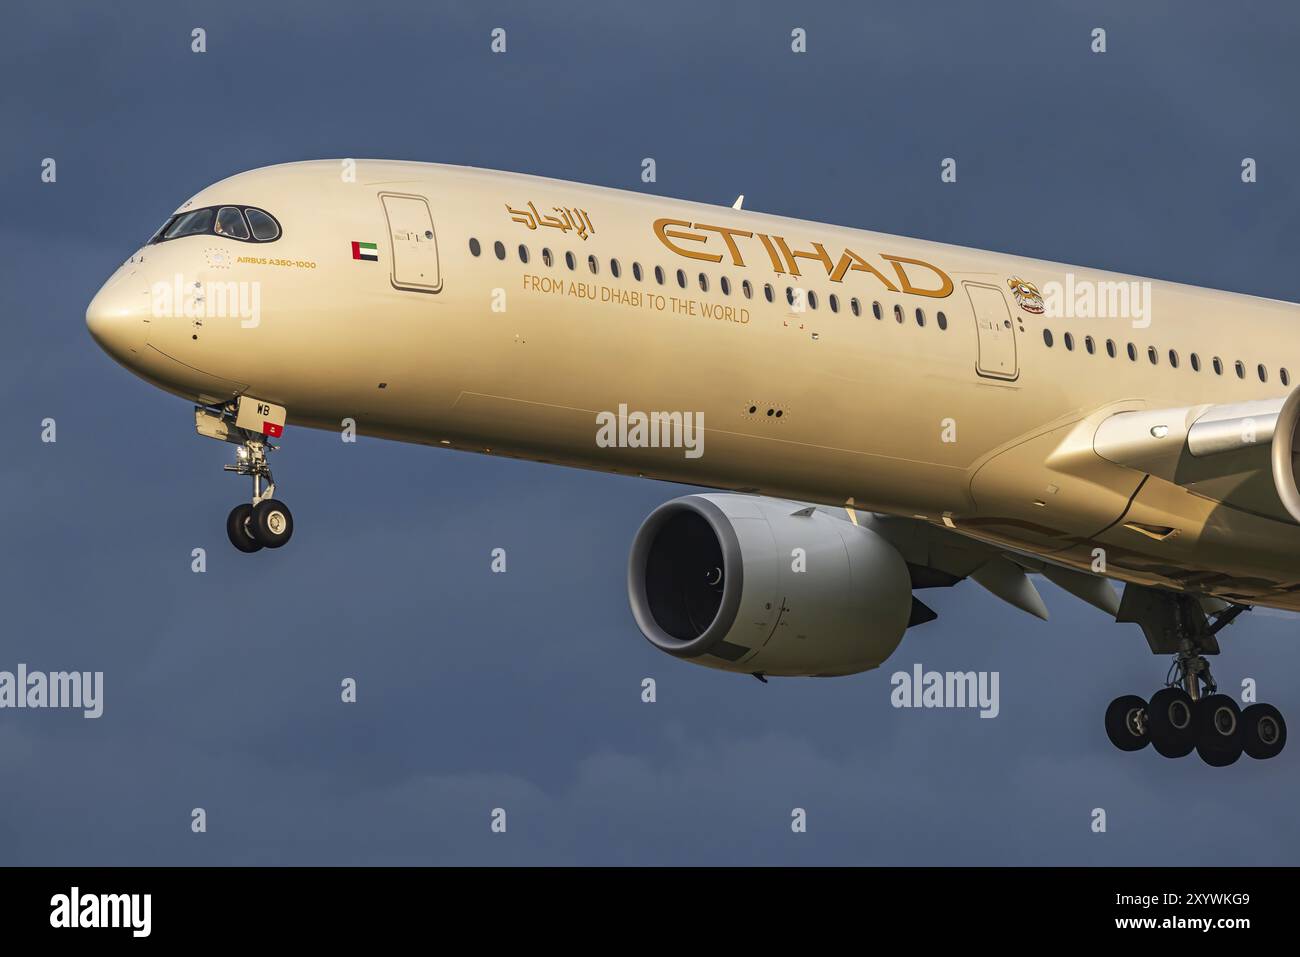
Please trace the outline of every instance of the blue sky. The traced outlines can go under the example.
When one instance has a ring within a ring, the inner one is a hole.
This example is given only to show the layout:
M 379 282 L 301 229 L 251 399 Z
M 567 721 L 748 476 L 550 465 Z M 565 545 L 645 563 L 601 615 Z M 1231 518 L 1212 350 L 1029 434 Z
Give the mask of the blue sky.
M 1300 14 L 1283 4 L 1097 3 L 775 4 L 232 3 L 10 4 L 0 16 L 0 275 L 3 552 L 0 669 L 104 670 L 105 715 L 0 710 L 0 864 L 590 863 L 595 864 L 1300 864 L 1297 751 L 1215 772 L 1196 761 L 1116 753 L 1103 736 L 1102 711 L 1115 694 L 1155 690 L 1168 663 L 1150 654 L 1140 633 L 1042 584 L 1053 618 L 1044 624 L 1002 605 L 971 583 L 924 595 L 941 617 L 913 633 L 881 671 L 844 679 L 756 681 L 700 669 L 658 653 L 635 630 L 623 591 L 627 548 L 643 516 L 682 488 L 631 479 L 291 429 L 274 464 L 299 525 L 289 548 L 248 561 L 225 542 L 223 519 L 245 486 L 220 471 L 228 448 L 194 436 L 189 406 L 134 379 L 100 352 L 84 330 L 84 307 L 102 282 L 184 198 L 229 173 L 282 161 L 343 156 L 428 160 L 515 170 L 728 205 L 742 191 L 753 209 L 1298 300 L 1294 102 L 1300 70 L 1292 49 Z M 1295 715 L 1300 653 L 1292 617 L 1254 612 L 1226 631 L 1216 674 L 1228 689 L 1253 676 L 1264 699 Z M 912 666 L 1000 671 L 1001 715 L 891 709 L 889 673 Z M 808 834 L 791 834 L 790 808 L 808 809 Z M 957 158 L 958 183 L 940 184 L 939 161 Z M 341 678 L 358 679 L 358 703 L 339 702 Z M 507 834 L 489 832 L 491 808 L 508 809 Z M 190 573 L 192 548 L 208 548 L 208 573 Z M 508 574 L 489 573 L 494 547 L 508 549 Z M 190 833 L 191 808 L 207 809 L 208 833 Z M 1089 52 L 1092 28 L 1108 30 L 1108 53 Z M 1245 156 L 1258 160 L 1259 183 L 1239 182 Z M 492 28 L 507 29 L 508 53 L 489 52 Z M 790 53 L 791 28 L 807 30 L 808 53 Z M 207 54 L 189 52 L 193 27 L 207 29 Z M 642 678 L 658 680 L 658 703 L 640 702 Z M 58 160 L 57 183 L 40 182 L 42 158 Z M 1089 831 L 1094 807 L 1107 809 L 1108 833 Z M 58 443 L 40 443 L 40 422 L 57 420 Z M 639 182 L 645 156 L 657 159 L 658 182 Z

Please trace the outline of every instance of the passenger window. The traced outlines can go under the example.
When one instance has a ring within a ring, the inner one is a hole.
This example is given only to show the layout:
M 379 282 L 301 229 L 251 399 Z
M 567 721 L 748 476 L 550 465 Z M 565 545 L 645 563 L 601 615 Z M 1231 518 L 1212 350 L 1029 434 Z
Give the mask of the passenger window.
M 1137 356 L 1136 346 L 1132 343 L 1127 344 L 1127 353 L 1130 360 L 1136 362 Z
M 832 313 L 838 313 L 839 309 L 839 301 L 837 295 L 831 293 L 828 297 L 828 301 L 829 307 Z
M 634 262 L 632 269 L 634 279 L 639 282 L 643 277 L 642 268 L 639 262 Z
M 1257 365 L 1257 372 L 1260 382 L 1267 382 L 1267 372 L 1266 367 L 1262 364 Z
M 1212 363 L 1213 369 L 1216 375 L 1221 375 L 1223 371 L 1223 367 L 1221 359 L 1217 356 L 1213 358 Z
M 617 259 L 611 259 L 610 263 L 611 275 L 615 278 L 619 278 L 621 275 L 621 267 Z
M 857 297 L 852 297 L 850 301 L 850 310 L 855 317 L 860 316 L 861 312 L 861 306 Z
M 1116 358 L 1116 346 L 1113 340 L 1108 339 L 1106 342 L 1106 350 L 1109 357 L 1112 358 Z
M 704 273 L 700 273 L 698 277 L 699 284 L 701 291 L 708 293 L 709 286 L 707 277 Z
M 665 280 L 664 272 L 661 266 L 655 266 L 654 273 L 656 281 L 659 285 L 663 285 Z
M 948 323 L 947 318 L 944 312 L 939 311 L 936 316 L 936 321 L 940 330 L 946 330 Z
M 1236 360 L 1234 366 L 1238 378 L 1244 379 L 1245 375 L 1245 370 L 1244 363 L 1240 360 Z
M 1199 372 L 1201 368 L 1200 360 L 1198 354 L 1193 352 L 1189 357 L 1190 364 L 1193 371 Z
M 872 305 L 873 316 L 878 320 L 882 320 L 882 310 L 879 302 L 875 301 Z
M 173 222 L 164 235 L 162 239 L 173 239 L 189 235 L 207 233 L 212 223 L 213 213 L 212 209 L 200 209 L 182 215 Z
M 244 211 L 251 229 L 253 238 L 259 241 L 267 242 L 277 239 L 281 233 L 279 225 L 274 218 L 261 209 L 246 207 Z
M 725 276 L 720 279 L 720 288 L 725 295 L 731 295 L 731 287 L 730 280 Z
M 552 252 L 549 248 L 543 248 L 542 253 L 542 260 L 544 265 L 551 268 L 554 264 L 554 258 Z
M 498 260 L 504 261 L 506 257 L 506 252 L 504 244 L 500 241 L 496 241 L 494 244 L 494 252 Z
M 1095 354 L 1095 342 L 1092 336 L 1085 336 L 1084 344 L 1088 354 L 1091 355 Z
M 572 251 L 566 251 L 565 256 L 565 264 L 571 271 L 576 269 L 576 259 Z
M 214 232 L 218 235 L 235 239 L 248 240 L 250 233 L 240 212 L 236 207 L 227 206 L 220 208 L 217 214 Z
M 1063 339 L 1064 344 L 1067 351 L 1073 351 L 1074 347 L 1074 338 L 1072 333 L 1068 332 L 1064 334 Z
M 901 305 L 895 304 L 894 309 L 894 314 L 896 321 L 900 324 L 904 323 L 904 314 Z
M 475 238 L 470 238 L 469 243 L 469 250 L 474 257 L 478 257 L 481 252 L 480 242 Z
M 1043 328 L 1043 339 L 1046 346 L 1050 348 L 1053 344 L 1053 335 L 1049 329 Z
M 1179 360 L 1178 353 L 1174 350 L 1170 349 L 1168 355 L 1169 361 L 1171 368 L 1177 368 L 1179 364 Z
M 752 298 L 753 290 L 751 282 L 747 279 L 742 282 L 743 293 L 746 299 Z
M 772 285 L 769 283 L 764 285 L 764 292 L 766 300 L 770 303 L 774 301 L 774 291 Z
M 815 291 L 807 291 L 807 303 L 810 308 L 816 309 L 818 300 Z
M 1289 371 L 1284 367 L 1279 370 L 1279 375 L 1282 386 L 1289 386 Z
M 1153 346 L 1149 346 L 1147 351 L 1149 360 L 1152 365 L 1158 364 L 1158 350 Z
M 687 285 L 687 279 L 684 270 L 678 269 L 676 272 L 676 277 L 679 287 L 684 289 Z
M 925 323 L 925 317 L 923 309 L 917 308 L 915 311 L 915 316 L 918 327 L 924 327 Z
M 588 256 L 588 263 L 590 271 L 593 275 L 598 274 L 599 268 L 599 262 L 596 256 L 594 254 Z
M 527 247 L 521 244 L 518 248 L 518 255 L 521 263 L 527 264 L 529 260 L 529 253 Z

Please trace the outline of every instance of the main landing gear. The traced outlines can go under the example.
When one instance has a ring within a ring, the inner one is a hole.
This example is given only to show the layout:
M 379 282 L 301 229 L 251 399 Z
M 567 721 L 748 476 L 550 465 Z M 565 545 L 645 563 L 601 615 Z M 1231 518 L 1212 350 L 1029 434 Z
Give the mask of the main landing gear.
M 1195 750 L 1204 763 L 1218 768 L 1235 763 L 1243 752 L 1255 759 L 1272 758 L 1282 751 L 1286 741 L 1286 724 L 1279 711 L 1271 705 L 1257 703 L 1241 709 L 1233 698 L 1219 692 L 1204 654 L 1219 654 L 1216 634 L 1249 607 L 1231 604 L 1207 616 L 1201 604 L 1193 597 L 1129 585 L 1116 620 L 1140 623 L 1154 652 L 1163 653 L 1177 645 L 1165 686 L 1146 701 L 1134 694 L 1117 697 L 1106 710 L 1105 723 L 1107 735 L 1116 747 L 1125 751 L 1139 751 L 1149 743 L 1160 754 L 1169 758 L 1183 757 Z
M 242 399 L 237 403 L 218 409 L 196 408 L 196 429 L 201 434 L 237 445 L 235 463 L 225 465 L 223 470 L 252 477 L 252 501 L 238 505 L 229 513 L 226 524 L 227 535 L 236 549 L 245 553 L 253 553 L 265 548 L 280 548 L 290 540 L 294 526 L 292 513 L 283 502 L 275 498 L 275 485 L 266 454 L 278 448 L 267 440 L 269 434 L 281 434 L 285 410 L 256 400 Z M 261 432 L 245 426 L 262 426 Z

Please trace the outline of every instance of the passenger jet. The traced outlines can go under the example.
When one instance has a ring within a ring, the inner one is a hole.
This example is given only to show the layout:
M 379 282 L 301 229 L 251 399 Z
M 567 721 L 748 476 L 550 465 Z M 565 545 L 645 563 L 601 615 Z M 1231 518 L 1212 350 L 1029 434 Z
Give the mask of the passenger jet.
M 233 472 L 251 479 L 251 496 L 228 514 L 230 542 L 245 554 L 288 543 L 294 517 L 277 495 L 267 456 L 287 424 L 693 484 L 706 490 L 669 501 L 649 514 L 631 545 L 627 587 L 633 618 L 649 642 L 676 658 L 755 677 L 847 675 L 880 666 L 910 630 L 936 617 L 916 593 L 970 579 L 1021 610 L 1047 618 L 1030 574 L 1040 574 L 1118 621 L 1139 624 L 1154 654 L 1173 656 L 1166 683 L 1149 698 L 1122 695 L 1106 710 L 1105 731 L 1119 749 L 1199 756 L 1212 767 L 1280 753 L 1287 727 L 1277 708 L 1220 694 L 1209 666 L 1223 628 L 1253 605 L 1300 611 L 1300 492 L 1296 479 L 1300 308 L 1292 304 L 755 212 L 511 173 L 411 162 L 338 160 L 286 164 L 234 175 L 186 200 L 109 279 L 88 306 L 86 321 L 97 344 L 138 377 L 193 404 L 197 434 L 234 445 Z

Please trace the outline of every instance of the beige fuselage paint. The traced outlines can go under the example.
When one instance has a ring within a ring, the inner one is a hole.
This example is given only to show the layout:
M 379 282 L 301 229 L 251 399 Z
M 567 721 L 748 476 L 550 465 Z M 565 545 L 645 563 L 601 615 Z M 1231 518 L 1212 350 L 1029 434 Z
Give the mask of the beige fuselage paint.
M 1012 286 L 1132 282 L 1132 277 L 900 237 L 531 176 L 421 163 L 358 161 L 354 183 L 344 180 L 342 162 L 317 160 L 242 173 L 203 190 L 182 209 L 229 203 L 264 207 L 283 223 L 283 238 L 263 246 L 201 235 L 147 246 L 109 282 L 147 301 L 151 284 L 180 274 L 186 281 L 260 284 L 260 321 L 142 317 L 145 344 L 124 360 L 137 374 L 176 394 L 212 404 L 241 392 L 287 407 L 290 424 L 337 430 L 350 417 L 364 434 L 603 470 L 922 518 L 973 536 L 1090 569 L 1103 549 L 1106 573 L 1122 580 L 1180 587 L 1281 607 L 1300 608 L 1300 527 L 1231 509 L 1095 456 L 1089 438 L 1102 418 L 1117 411 L 1279 397 L 1281 368 L 1300 371 L 1296 305 L 1163 282 L 1150 283 L 1150 324 L 1118 318 L 1054 318 L 1025 309 Z M 702 414 L 704 454 L 689 458 L 681 448 L 619 448 L 597 444 L 597 414 L 621 409 Z M 391 215 L 422 215 L 418 199 L 428 204 L 433 237 L 388 222 Z M 378 261 L 353 259 L 356 241 L 376 243 Z M 800 312 L 787 301 L 788 286 L 810 306 Z

